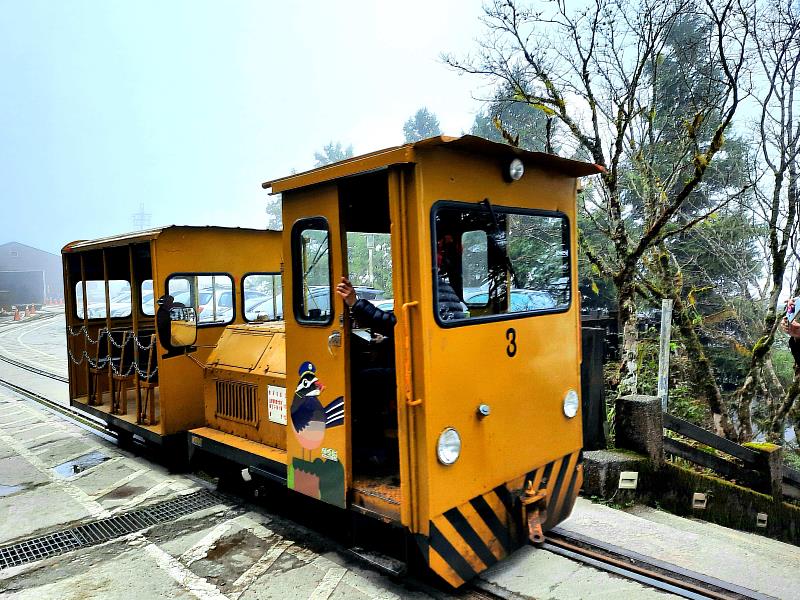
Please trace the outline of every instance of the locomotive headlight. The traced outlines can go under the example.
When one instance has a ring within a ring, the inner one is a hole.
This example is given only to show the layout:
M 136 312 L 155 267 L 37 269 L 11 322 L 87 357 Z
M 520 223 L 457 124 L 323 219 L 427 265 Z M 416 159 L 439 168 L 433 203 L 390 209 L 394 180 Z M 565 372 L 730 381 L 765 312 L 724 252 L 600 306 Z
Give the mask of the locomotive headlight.
M 569 418 L 575 417 L 578 411 L 579 403 L 579 396 L 575 390 L 570 389 L 565 396 L 563 404 L 563 411 L 565 415 Z
M 457 431 L 452 428 L 446 428 L 440 435 L 437 442 L 437 455 L 439 462 L 445 465 L 452 465 L 459 457 L 461 449 L 461 440 Z
M 524 174 L 524 166 L 522 161 L 518 158 L 515 158 L 509 163 L 507 177 L 512 181 L 517 181 L 521 179 Z

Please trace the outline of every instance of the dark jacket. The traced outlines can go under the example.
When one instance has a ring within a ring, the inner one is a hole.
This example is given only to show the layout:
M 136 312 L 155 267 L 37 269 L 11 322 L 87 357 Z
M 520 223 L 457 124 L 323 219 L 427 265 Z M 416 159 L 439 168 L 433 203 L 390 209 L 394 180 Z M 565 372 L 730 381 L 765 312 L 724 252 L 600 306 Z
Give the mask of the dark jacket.
M 391 335 L 396 322 L 396 318 L 393 312 L 384 311 L 378 308 L 365 299 L 360 299 L 352 306 L 351 313 L 360 326 L 371 329 L 374 333 L 378 333 L 385 336 Z
M 462 319 L 468 317 L 464 310 L 464 306 L 459 297 L 450 284 L 440 275 L 437 282 L 438 310 L 439 315 L 442 320 Z

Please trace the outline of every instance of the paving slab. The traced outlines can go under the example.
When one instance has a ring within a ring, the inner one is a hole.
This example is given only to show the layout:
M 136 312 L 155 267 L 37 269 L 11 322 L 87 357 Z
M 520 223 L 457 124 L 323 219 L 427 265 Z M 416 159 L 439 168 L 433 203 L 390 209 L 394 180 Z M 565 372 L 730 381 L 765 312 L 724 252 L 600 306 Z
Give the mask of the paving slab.
M 661 600 L 677 597 L 671 594 L 652 589 L 614 575 L 609 574 L 546 551 L 530 547 L 524 547 L 508 558 L 484 572 L 479 578 L 505 590 L 516 593 L 526 598 L 534 598 L 538 600 L 557 600 L 612 599 Z
M 57 439 L 41 445 L 32 450 L 38 460 L 42 462 L 46 467 L 52 468 L 70 460 L 91 452 L 97 448 L 93 441 L 79 438 L 69 438 L 67 439 Z
M 35 533 L 88 518 L 92 515 L 83 505 L 63 493 L 61 486 L 55 483 L 50 483 L 23 492 L 0 498 L 0 546 L 15 540 L 27 537 Z
M 47 482 L 48 478 L 25 459 L 19 456 L 11 456 L 0 459 L 0 484 L 8 486 L 13 486 L 30 487 L 38 484 Z
M 40 600 L 47 598 L 66 600 L 81 600 L 92 599 L 117 600 L 169 598 L 197 598 L 157 565 L 154 559 L 137 549 L 131 549 L 118 556 L 103 556 L 103 560 L 95 562 L 88 568 L 82 565 L 69 565 L 71 559 L 66 558 L 57 568 L 38 573 L 23 582 L 12 583 L 4 593 L 4 598 L 24 600 Z

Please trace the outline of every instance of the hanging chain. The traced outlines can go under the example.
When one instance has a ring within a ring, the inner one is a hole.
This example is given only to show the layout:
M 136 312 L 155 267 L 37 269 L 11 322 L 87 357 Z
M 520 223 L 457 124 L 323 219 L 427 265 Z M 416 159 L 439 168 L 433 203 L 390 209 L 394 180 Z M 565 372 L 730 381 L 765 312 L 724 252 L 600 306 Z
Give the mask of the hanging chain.
M 155 342 L 155 338 L 151 338 L 150 344 L 146 346 L 142 344 L 139 340 L 138 336 L 135 334 L 133 334 L 133 338 L 136 344 L 139 348 L 139 349 L 147 351 L 153 348 Z
M 128 377 L 134 370 L 140 378 L 149 381 L 156 375 L 159 369 L 158 365 L 149 373 L 139 367 L 136 361 L 132 361 L 124 375 L 116 365 L 113 358 L 109 355 L 93 361 L 89 354 L 84 349 L 80 357 L 76 358 L 71 349 L 67 348 L 70 360 L 78 367 L 85 362 L 93 369 L 105 368 L 106 365 L 110 365 L 113 374 L 117 376 Z M 155 337 L 150 336 L 150 342 L 146 345 L 142 344 L 136 333 L 132 332 L 130 337 L 123 343 L 117 343 L 108 328 L 104 327 L 98 330 L 98 339 L 92 339 L 86 326 L 82 325 L 77 331 L 67 325 L 68 334 L 73 337 L 83 334 L 89 344 L 99 344 L 104 334 L 108 334 L 111 344 L 121 350 L 132 338 L 139 350 L 150 351 L 155 345 Z
M 81 326 L 76 333 L 70 326 L 67 326 L 67 330 L 69 335 L 72 337 L 74 337 L 81 334 L 82 333 L 86 332 L 86 326 Z
M 140 378 L 147 380 L 150 380 L 158 371 L 159 367 L 157 365 L 153 371 L 148 374 L 148 373 L 142 370 L 134 363 L 133 363 L 136 371 Z
M 69 358 L 76 366 L 80 366 L 84 361 L 86 356 L 87 357 L 88 356 L 85 351 L 83 352 L 81 357 L 80 360 L 76 359 L 73 354 L 71 349 L 68 349 Z

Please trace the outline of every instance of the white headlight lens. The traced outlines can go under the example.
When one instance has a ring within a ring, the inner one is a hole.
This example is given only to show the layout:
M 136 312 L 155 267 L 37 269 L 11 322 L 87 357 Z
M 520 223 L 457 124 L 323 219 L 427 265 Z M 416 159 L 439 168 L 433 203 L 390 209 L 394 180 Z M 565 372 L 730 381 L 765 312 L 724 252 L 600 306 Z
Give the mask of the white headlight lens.
M 510 162 L 508 173 L 511 180 L 516 181 L 520 180 L 524 173 L 524 166 L 521 160 L 516 158 Z
M 569 418 L 575 417 L 578 411 L 579 403 L 579 396 L 575 390 L 569 390 L 566 395 L 564 399 L 563 408 L 564 414 Z
M 447 465 L 451 465 L 459 458 L 461 447 L 461 440 L 459 435 L 455 429 L 451 428 L 447 428 L 439 436 L 437 444 L 437 456 L 440 463 Z

